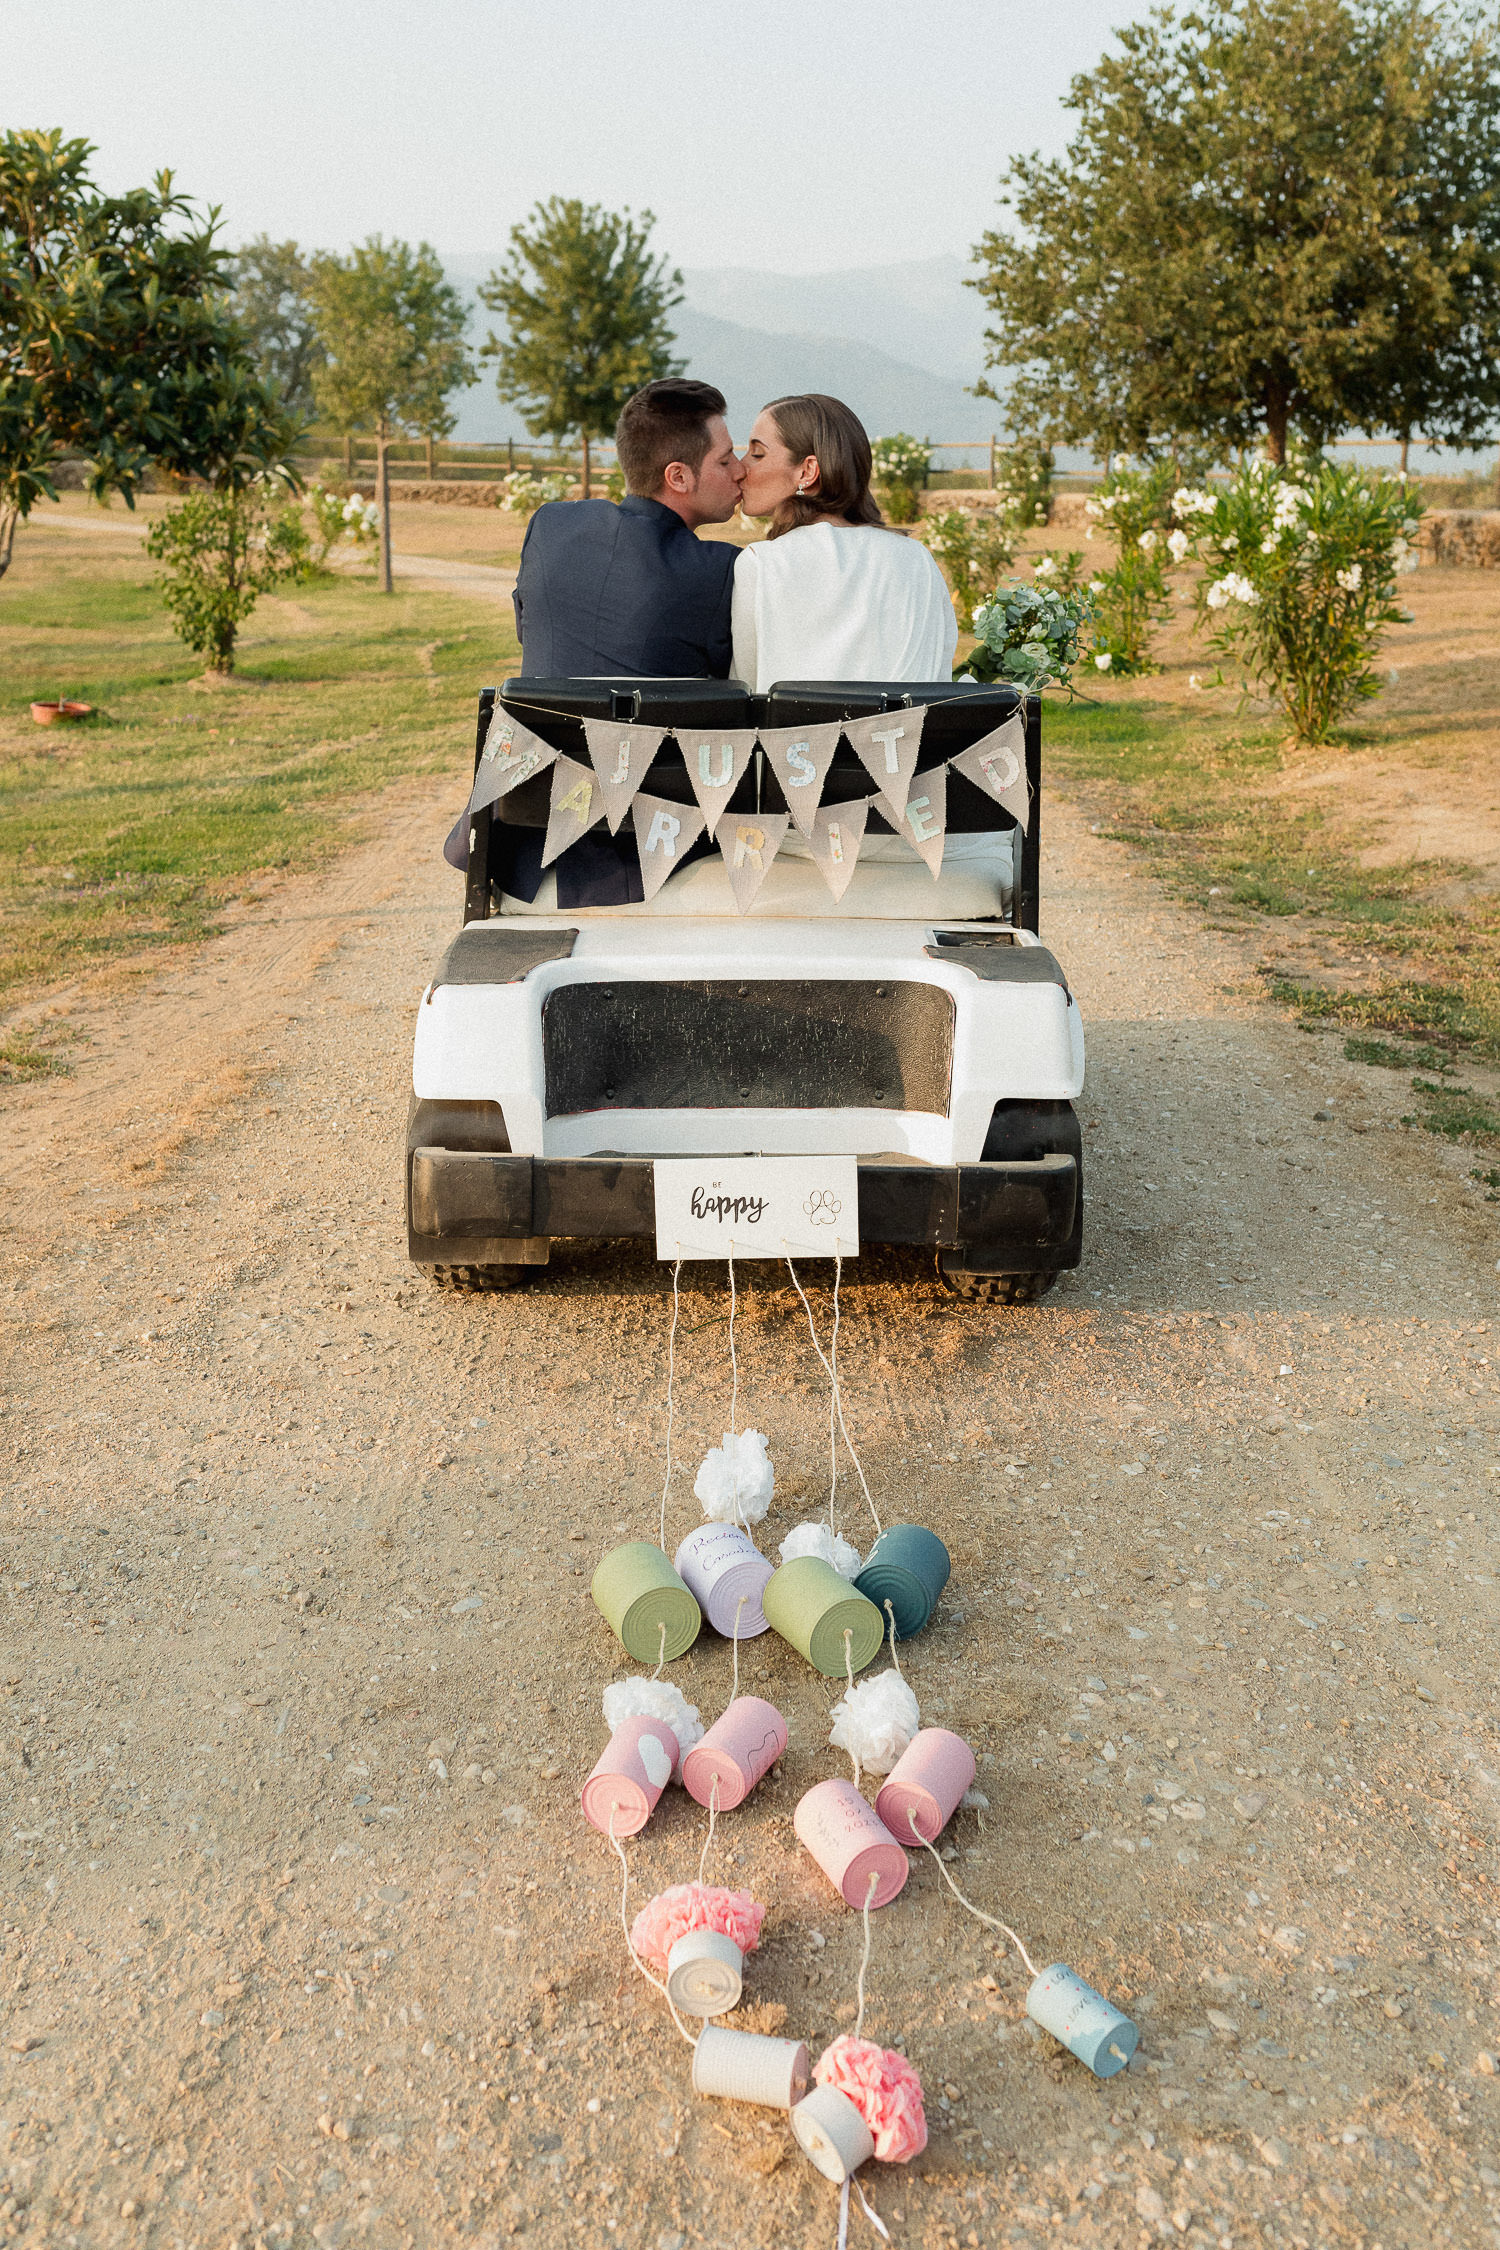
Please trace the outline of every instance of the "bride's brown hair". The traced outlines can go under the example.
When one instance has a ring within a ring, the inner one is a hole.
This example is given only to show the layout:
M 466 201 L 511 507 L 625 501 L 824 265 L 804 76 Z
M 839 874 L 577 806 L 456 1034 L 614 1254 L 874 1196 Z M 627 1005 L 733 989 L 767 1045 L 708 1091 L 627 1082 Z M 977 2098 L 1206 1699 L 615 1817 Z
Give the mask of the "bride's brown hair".
M 823 394 L 799 394 L 772 401 L 767 407 L 793 460 L 814 456 L 820 466 L 817 491 L 787 496 L 773 511 L 768 537 L 773 539 L 797 527 L 824 521 L 884 527 L 883 518 L 870 490 L 872 456 L 869 438 L 857 416 L 841 401 Z

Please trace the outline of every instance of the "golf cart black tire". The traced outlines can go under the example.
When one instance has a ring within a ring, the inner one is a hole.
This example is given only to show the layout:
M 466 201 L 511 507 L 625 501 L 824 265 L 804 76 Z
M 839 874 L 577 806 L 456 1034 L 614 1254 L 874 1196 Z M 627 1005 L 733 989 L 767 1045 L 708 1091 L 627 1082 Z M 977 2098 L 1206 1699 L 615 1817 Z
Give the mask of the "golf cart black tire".
M 949 1265 L 943 1254 L 939 1253 L 937 1263 L 939 1278 L 948 1291 L 966 1302 L 1010 1306 L 1034 1304 L 1048 1293 L 1057 1280 L 1057 1271 L 988 1274 L 963 1270 Z
M 515 1289 L 521 1285 L 531 1268 L 518 1263 L 489 1264 L 431 1265 L 428 1269 L 435 1287 L 442 1292 L 468 1294 L 492 1293 Z

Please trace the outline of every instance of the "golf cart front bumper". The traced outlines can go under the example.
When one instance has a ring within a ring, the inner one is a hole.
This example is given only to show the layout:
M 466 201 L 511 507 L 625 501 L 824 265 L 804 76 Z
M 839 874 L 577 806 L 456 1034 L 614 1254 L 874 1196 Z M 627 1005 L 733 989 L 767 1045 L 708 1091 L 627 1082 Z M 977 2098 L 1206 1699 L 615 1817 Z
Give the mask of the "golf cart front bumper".
M 410 1156 L 409 1253 L 415 1262 L 440 1264 L 543 1263 L 555 1237 L 655 1237 L 654 1160 L 642 1156 L 544 1157 L 417 1146 Z M 860 1242 L 929 1246 L 958 1254 L 958 1263 L 983 1273 L 1058 1270 L 1079 1263 L 1079 1166 L 1071 1154 L 1051 1154 L 1038 1158 L 943 1165 L 907 1160 L 861 1159 L 858 1164 Z

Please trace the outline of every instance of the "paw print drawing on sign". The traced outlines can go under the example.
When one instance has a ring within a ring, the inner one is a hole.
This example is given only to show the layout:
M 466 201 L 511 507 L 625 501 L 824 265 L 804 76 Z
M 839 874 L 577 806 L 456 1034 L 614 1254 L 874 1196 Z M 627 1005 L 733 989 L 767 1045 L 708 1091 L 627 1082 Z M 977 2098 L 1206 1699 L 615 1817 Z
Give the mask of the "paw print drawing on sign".
M 842 1207 L 840 1199 L 830 1190 L 815 1190 L 805 1199 L 802 1209 L 812 1225 L 835 1226 Z

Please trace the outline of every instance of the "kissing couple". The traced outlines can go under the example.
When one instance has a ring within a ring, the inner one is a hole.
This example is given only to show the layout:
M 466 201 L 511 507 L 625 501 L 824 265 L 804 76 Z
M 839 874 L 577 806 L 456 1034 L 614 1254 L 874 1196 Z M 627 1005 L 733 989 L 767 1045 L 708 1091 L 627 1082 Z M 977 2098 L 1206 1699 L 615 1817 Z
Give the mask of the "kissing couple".
M 531 516 L 513 599 L 522 652 L 521 677 L 729 677 L 762 694 L 777 680 L 932 682 L 950 678 L 958 634 L 944 578 L 926 547 L 885 525 L 871 490 L 871 441 L 857 416 L 837 398 L 811 393 L 773 400 L 757 417 L 743 457 L 736 455 L 719 389 L 685 377 L 651 382 L 626 403 L 615 440 L 627 490 L 623 500 L 546 503 Z M 697 537 L 699 528 L 728 522 L 737 511 L 768 524 L 764 539 L 747 546 Z

